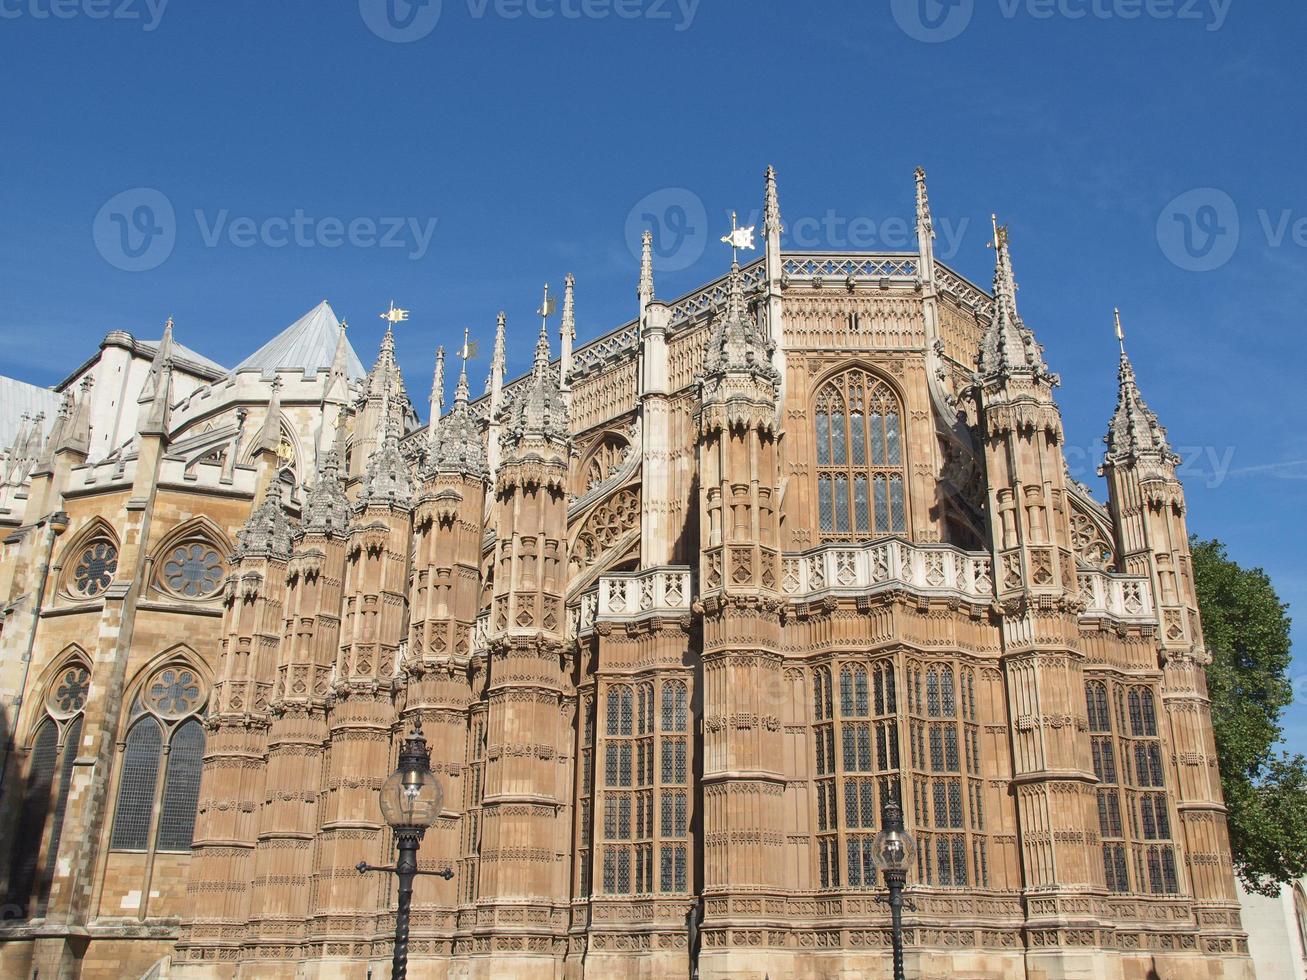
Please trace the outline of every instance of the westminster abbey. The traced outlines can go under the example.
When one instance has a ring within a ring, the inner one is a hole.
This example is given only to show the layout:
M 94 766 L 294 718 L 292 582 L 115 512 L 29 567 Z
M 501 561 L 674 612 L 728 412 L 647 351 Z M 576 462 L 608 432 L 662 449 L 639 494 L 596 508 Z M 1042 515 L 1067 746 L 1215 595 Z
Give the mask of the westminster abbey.
M 414 898 L 409 976 L 434 980 L 765 979 L 889 977 L 889 916 L 869 848 L 886 798 L 899 798 L 918 846 L 904 919 L 909 977 L 1206 980 L 1251 977 L 1221 796 L 1178 462 L 1121 346 L 1118 401 L 1107 425 L 1106 502 L 1068 474 L 1054 373 L 1019 310 L 1007 232 L 996 229 L 992 291 L 937 262 L 924 172 L 916 178 L 917 249 L 893 254 L 784 251 L 776 177 L 767 171 L 759 256 L 675 301 L 658 296 L 647 235 L 634 321 L 578 343 L 576 286 L 569 275 L 559 320 L 542 328 L 529 375 L 505 377 L 505 321 L 500 315 L 487 384 L 472 389 L 465 357 L 440 358 L 425 428 L 406 393 L 389 328 L 369 370 L 325 301 L 231 369 L 183 345 L 184 323 L 149 341 L 115 330 L 53 392 L 0 378 L 0 752 L 0 976 L 18 978 L 249 980 L 389 977 L 396 879 L 354 869 L 395 856 L 377 801 L 407 725 L 422 724 L 445 802 L 418 855 L 424 875 Z

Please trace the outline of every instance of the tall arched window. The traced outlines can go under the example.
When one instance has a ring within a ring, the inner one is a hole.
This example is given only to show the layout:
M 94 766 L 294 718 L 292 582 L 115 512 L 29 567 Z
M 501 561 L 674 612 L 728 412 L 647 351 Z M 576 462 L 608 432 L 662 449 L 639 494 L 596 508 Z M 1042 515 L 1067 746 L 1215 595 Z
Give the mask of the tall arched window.
M 887 383 L 856 367 L 831 378 L 819 389 L 815 400 L 818 513 L 821 536 L 826 539 L 865 539 L 876 535 L 907 532 L 906 487 L 901 404 Z
M 124 746 L 110 847 L 115 850 L 179 852 L 190 851 L 194 827 L 204 749 L 204 731 L 198 716 L 207 695 L 198 674 L 182 663 L 160 669 L 141 687 L 133 701 Z
M 83 713 L 90 685 L 90 671 L 81 660 L 71 660 L 52 677 L 45 700 L 45 717 L 37 726 L 29 757 L 28 775 L 14 845 L 9 885 L 9 902 L 25 910 L 35 898 L 33 914 L 42 915 L 55 871 L 74 765 L 83 724 Z

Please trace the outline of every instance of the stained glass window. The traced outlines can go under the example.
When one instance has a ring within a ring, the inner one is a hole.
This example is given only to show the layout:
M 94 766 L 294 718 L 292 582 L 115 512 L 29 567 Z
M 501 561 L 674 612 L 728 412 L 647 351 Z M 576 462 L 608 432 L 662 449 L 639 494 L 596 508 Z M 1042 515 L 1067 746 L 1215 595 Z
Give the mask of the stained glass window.
M 100 595 L 110 584 L 117 570 L 118 560 L 118 550 L 111 542 L 100 540 L 91 543 L 81 550 L 73 569 L 73 581 L 74 591 L 88 598 Z

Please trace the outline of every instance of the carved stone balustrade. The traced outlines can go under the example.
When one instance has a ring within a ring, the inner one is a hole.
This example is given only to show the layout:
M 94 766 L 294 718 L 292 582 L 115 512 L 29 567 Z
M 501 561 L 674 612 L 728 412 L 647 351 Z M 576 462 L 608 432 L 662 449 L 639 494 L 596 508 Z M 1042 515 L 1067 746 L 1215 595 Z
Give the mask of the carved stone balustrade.
M 946 545 L 913 545 L 896 537 L 855 545 L 825 545 L 797 555 L 789 554 L 782 559 L 782 591 L 788 598 L 806 600 L 828 595 L 858 596 L 889 590 L 903 590 L 927 595 L 956 596 L 974 603 L 987 604 L 993 601 L 992 562 L 989 554 L 964 552 Z
M 1093 570 L 1080 570 L 1078 576 L 1081 597 L 1086 606 L 1081 618 L 1105 618 L 1124 621 L 1153 622 L 1155 615 L 1150 582 L 1147 577 L 1122 575 Z
M 599 621 L 631 621 L 652 616 L 689 616 L 693 595 L 691 570 L 685 566 L 662 566 L 638 572 L 613 574 L 601 577 L 598 595 L 597 617 Z

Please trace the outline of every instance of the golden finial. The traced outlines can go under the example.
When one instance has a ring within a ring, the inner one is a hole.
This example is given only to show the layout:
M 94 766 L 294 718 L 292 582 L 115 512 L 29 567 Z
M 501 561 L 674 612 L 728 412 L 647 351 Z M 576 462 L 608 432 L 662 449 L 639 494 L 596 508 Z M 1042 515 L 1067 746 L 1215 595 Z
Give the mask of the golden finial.
M 1122 324 L 1121 316 L 1119 308 L 1114 308 L 1115 333 L 1120 346 L 1121 353 L 1125 355 L 1124 338 L 1124 334 Z
M 410 311 L 398 308 L 391 299 L 388 310 L 378 315 L 392 325 L 408 320 Z

